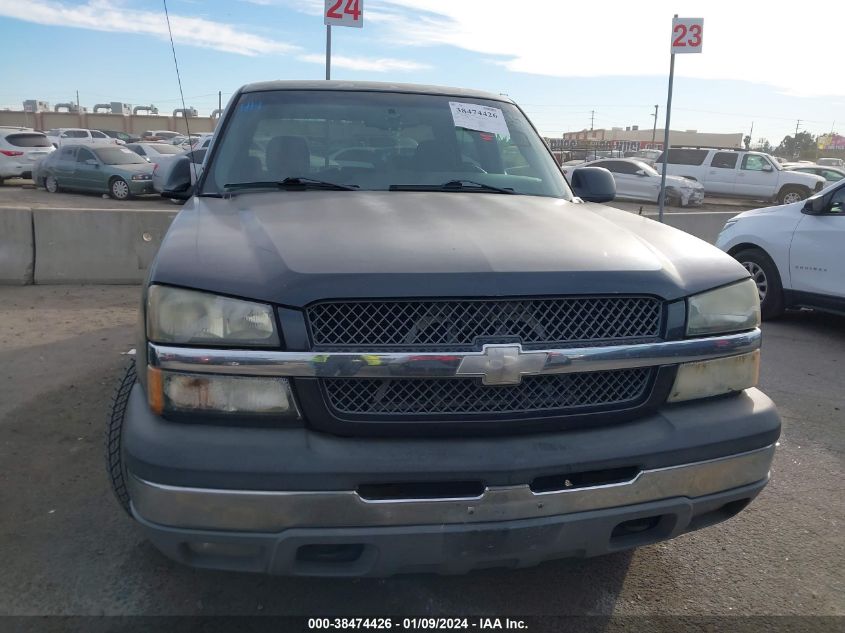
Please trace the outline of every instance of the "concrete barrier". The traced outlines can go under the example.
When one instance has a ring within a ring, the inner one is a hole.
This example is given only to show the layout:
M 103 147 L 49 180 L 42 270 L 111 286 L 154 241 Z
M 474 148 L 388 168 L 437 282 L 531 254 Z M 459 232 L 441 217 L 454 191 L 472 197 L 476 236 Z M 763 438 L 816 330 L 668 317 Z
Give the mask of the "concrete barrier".
M 741 212 L 740 209 L 735 211 L 692 211 L 664 214 L 664 223 L 668 225 L 693 235 L 709 243 L 714 244 L 726 221 Z M 654 220 L 658 218 L 658 214 L 644 214 L 644 216 Z
M 35 263 L 34 284 L 74 283 L 107 284 L 133 284 L 142 282 L 176 211 L 122 210 L 33 209 Z
M 24 285 L 33 283 L 34 253 L 32 211 L 28 208 L 1 208 L 0 213 L 0 284 L 11 285 Z
M 178 209 L 172 211 L 143 209 L 48 209 L 0 208 L 0 284 L 45 284 L 68 283 L 103 284 L 136 284 L 143 281 L 164 236 Z M 666 223 L 713 244 L 725 221 L 740 211 L 689 211 L 665 214 Z M 645 216 L 656 220 L 656 215 L 649 213 Z

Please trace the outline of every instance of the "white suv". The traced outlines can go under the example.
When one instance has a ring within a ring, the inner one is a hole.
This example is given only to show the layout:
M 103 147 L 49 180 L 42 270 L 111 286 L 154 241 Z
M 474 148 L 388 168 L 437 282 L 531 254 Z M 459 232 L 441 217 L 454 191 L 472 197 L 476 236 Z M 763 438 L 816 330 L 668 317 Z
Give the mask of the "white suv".
M 716 245 L 733 256 L 745 266 L 757 284 L 763 318 L 772 318 L 781 314 L 785 308 L 792 306 L 808 306 L 845 314 L 845 258 L 841 255 L 845 249 L 845 181 L 831 186 L 807 200 L 785 205 L 747 211 L 729 219 L 718 238 Z
M 32 129 L 23 127 L 0 127 L 0 183 L 7 178 L 31 178 L 33 165 L 40 159 L 46 156 L 55 149 L 45 135 Z
M 680 176 L 701 182 L 706 194 L 753 198 L 768 201 L 775 200 L 782 204 L 793 203 L 807 198 L 825 187 L 825 180 L 818 176 L 790 171 L 785 171 L 777 160 L 765 153 L 735 149 L 693 148 L 670 148 L 666 175 Z M 662 172 L 663 153 L 655 163 L 655 168 Z
M 99 131 L 80 128 L 57 128 L 46 131 L 46 135 L 57 149 L 65 144 L 104 145 L 113 145 L 117 144 L 122 145 L 123 141 L 110 137 Z

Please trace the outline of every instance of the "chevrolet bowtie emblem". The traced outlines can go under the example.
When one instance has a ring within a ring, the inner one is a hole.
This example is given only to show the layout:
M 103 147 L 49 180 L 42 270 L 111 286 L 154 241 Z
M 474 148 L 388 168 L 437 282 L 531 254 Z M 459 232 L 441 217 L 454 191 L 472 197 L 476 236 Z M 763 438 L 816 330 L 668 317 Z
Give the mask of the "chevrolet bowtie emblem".
M 456 374 L 466 376 L 481 376 L 484 385 L 515 385 L 520 384 L 523 375 L 537 374 L 544 368 L 548 354 L 544 352 L 523 351 L 521 345 L 483 345 L 483 351 L 479 354 L 464 357 L 457 370 Z

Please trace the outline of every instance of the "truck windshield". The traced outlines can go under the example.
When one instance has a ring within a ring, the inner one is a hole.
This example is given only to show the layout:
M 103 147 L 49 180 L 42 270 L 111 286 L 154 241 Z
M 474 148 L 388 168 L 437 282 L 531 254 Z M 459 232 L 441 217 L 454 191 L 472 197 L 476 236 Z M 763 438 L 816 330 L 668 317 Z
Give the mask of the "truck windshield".
M 513 193 L 570 199 L 571 193 L 556 163 L 522 112 L 511 103 L 479 98 L 384 92 L 314 90 L 310 91 L 271 91 L 246 93 L 234 104 L 200 193 L 217 195 L 226 191 L 228 185 L 280 182 L 288 178 L 305 178 L 349 186 L 357 190 L 387 191 L 430 190 L 455 181 L 471 181 L 481 186 L 446 187 L 448 191 L 491 193 L 495 188 Z

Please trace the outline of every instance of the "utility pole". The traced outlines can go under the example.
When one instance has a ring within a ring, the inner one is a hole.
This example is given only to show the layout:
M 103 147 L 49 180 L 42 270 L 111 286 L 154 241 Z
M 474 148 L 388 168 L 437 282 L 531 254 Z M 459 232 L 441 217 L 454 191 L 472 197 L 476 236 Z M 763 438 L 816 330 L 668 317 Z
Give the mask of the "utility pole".
M 222 91 L 218 91 L 218 109 L 221 110 L 222 110 Z
M 652 139 L 652 147 L 654 146 L 656 139 L 656 127 L 658 115 L 658 110 L 659 106 L 656 104 L 654 107 L 654 114 L 652 115 L 654 118 L 653 130 Z
M 797 137 L 799 130 L 799 128 L 801 121 L 799 118 L 796 123 L 796 126 L 794 138 L 794 147 L 793 158 L 796 159 L 800 157 L 800 153 L 798 143 Z
M 754 123 L 752 120 L 752 122 L 749 135 L 749 144 L 748 149 L 750 149 L 753 142 L 753 133 Z
M 79 93 L 77 89 L 76 91 L 77 113 L 80 127 L 84 127 L 83 123 L 82 114 L 82 110 L 80 104 Z
M 591 110 L 591 123 L 590 130 L 593 131 L 594 127 L 594 118 L 595 110 Z

